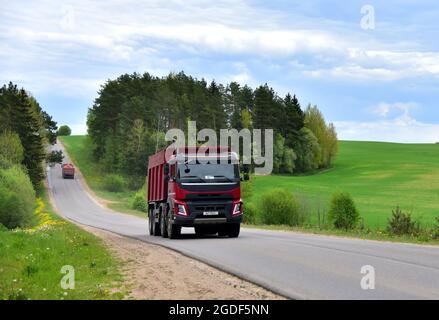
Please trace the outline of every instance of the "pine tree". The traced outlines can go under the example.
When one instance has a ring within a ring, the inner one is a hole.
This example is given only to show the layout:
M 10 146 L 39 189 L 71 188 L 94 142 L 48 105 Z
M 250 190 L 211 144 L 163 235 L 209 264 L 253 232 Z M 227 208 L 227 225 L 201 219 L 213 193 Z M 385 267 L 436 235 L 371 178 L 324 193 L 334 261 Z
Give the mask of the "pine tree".
M 18 134 L 24 150 L 24 158 L 22 163 L 26 168 L 34 187 L 38 187 L 44 177 L 43 162 L 45 158 L 44 141 L 41 111 L 24 89 L 19 90 L 16 85 L 9 83 L 8 87 L 4 86 L 0 90 L 2 118 L 6 112 L 9 115 L 2 120 L 4 126 L 8 126 L 10 130 Z
M 259 86 L 255 91 L 254 108 L 254 114 L 253 119 L 254 123 L 254 127 L 258 129 L 274 129 L 276 126 L 276 120 L 278 116 L 274 101 L 274 93 L 273 89 L 269 88 L 267 84 L 263 86 Z
M 300 135 L 300 131 L 304 126 L 304 113 L 302 110 L 298 100 L 295 94 L 292 98 L 289 92 L 284 99 L 285 111 L 285 122 L 286 124 L 285 129 L 286 145 L 289 147 L 294 147 L 298 140 Z

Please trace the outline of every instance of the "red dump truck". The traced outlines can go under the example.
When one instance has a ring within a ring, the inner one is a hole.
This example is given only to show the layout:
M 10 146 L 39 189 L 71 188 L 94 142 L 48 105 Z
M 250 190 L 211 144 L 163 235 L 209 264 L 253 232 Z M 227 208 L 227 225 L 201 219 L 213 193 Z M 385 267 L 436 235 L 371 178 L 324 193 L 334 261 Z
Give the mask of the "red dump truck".
M 243 215 L 243 203 L 241 199 L 240 184 L 239 159 L 236 153 L 230 152 L 229 148 L 217 147 L 213 153 L 212 149 L 200 156 L 197 147 L 186 147 L 174 150 L 170 153 L 165 150 L 149 157 L 148 170 L 148 205 L 149 231 L 150 235 L 176 238 L 180 236 L 182 227 L 194 227 L 196 235 L 218 234 L 219 236 L 238 237 L 240 232 L 240 225 Z M 248 180 L 248 167 L 244 167 L 244 179 Z
M 70 163 L 64 163 L 66 164 L 62 164 L 62 175 L 63 179 L 68 179 L 66 178 L 74 179 L 75 173 L 75 167 Z

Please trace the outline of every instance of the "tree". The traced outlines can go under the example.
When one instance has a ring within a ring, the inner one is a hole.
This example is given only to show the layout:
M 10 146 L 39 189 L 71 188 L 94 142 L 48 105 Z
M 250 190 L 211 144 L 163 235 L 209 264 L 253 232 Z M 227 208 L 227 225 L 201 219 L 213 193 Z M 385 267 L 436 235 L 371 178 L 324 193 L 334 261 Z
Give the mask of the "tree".
M 297 157 L 295 164 L 296 166 L 296 170 L 300 172 L 306 172 L 314 170 L 318 168 L 318 158 L 320 151 L 320 146 L 317 139 L 311 130 L 307 128 L 302 128 L 299 133 L 300 133 L 299 137 L 295 145 L 295 150 Z
M 18 89 L 16 85 L 10 83 L 4 86 L 0 90 L 0 113 L 1 117 L 0 122 L 3 127 L 17 133 L 19 137 L 24 150 L 24 158 L 22 163 L 26 168 L 33 185 L 36 188 L 44 177 L 43 162 L 45 158 L 44 141 L 44 129 L 42 126 L 43 123 L 40 109 L 33 98 L 23 89 Z
M 305 126 L 312 131 L 316 138 L 320 146 L 320 151 L 317 158 L 317 163 L 319 168 L 325 168 L 330 166 L 333 158 L 337 153 L 338 149 L 338 143 L 335 128 L 332 124 L 327 125 L 323 116 L 320 110 L 315 106 L 309 105 L 305 112 Z
M 295 94 L 292 98 L 289 92 L 284 99 L 285 109 L 285 132 L 286 144 L 290 147 L 294 147 L 295 143 L 299 138 L 300 134 L 300 130 L 304 127 L 304 121 L 305 117 L 298 100 Z
M 24 150 L 19 137 L 18 134 L 14 133 L 10 131 L 4 131 L 0 136 L 0 158 L 8 164 L 13 165 L 17 165 L 21 164 L 24 159 Z
M 62 125 L 58 130 L 57 135 L 60 136 L 70 136 L 72 131 L 71 132 L 71 128 L 67 125 Z
M 60 150 L 56 151 L 52 151 L 48 154 L 46 159 L 48 163 L 52 165 L 56 164 L 60 164 L 63 162 L 64 156 L 62 151 Z
M 57 135 L 57 131 L 58 129 L 57 124 L 49 114 L 44 111 L 41 111 L 42 116 L 47 140 L 52 145 L 56 143 Z
M 274 147 L 273 154 L 273 173 L 280 173 L 293 174 L 295 167 L 295 161 L 297 157 L 293 149 L 289 148 L 285 145 L 285 138 L 281 136 L 278 132 L 275 137 L 274 144 L 273 149 Z
M 258 87 L 255 91 L 254 110 L 254 114 L 253 118 L 254 122 L 254 127 L 260 129 L 275 129 L 277 123 L 278 115 L 278 110 L 275 110 L 275 101 L 274 103 L 275 94 L 272 88 L 269 88 L 267 84 L 263 86 Z

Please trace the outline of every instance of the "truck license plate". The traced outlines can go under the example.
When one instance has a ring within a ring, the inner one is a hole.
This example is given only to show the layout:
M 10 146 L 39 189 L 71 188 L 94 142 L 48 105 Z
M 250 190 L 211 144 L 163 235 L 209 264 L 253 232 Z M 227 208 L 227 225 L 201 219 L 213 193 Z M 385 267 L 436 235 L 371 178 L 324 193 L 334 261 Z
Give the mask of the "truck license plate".
M 220 213 L 217 211 L 206 211 L 208 212 L 203 212 L 203 215 L 206 216 L 216 216 Z

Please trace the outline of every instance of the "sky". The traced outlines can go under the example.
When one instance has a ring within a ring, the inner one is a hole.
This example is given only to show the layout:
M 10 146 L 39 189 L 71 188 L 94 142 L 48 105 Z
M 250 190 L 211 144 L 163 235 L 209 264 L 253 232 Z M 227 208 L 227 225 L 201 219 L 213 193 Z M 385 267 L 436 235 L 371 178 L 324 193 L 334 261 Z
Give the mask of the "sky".
M 11 81 L 30 91 L 59 125 L 68 124 L 75 134 L 85 134 L 87 109 L 91 107 L 99 89 L 109 79 L 114 79 L 123 73 L 148 72 L 156 76 L 162 76 L 183 70 L 193 76 L 223 83 L 234 81 L 255 87 L 266 82 L 282 96 L 289 92 L 296 94 L 303 107 L 310 103 L 319 107 L 327 120 L 335 123 L 340 139 L 418 143 L 439 142 L 439 4 L 436 0 L 334 1 L 315 0 L 303 1 L 172 0 L 168 1 L 147 0 L 61 1 L 0 1 L 0 85 Z

